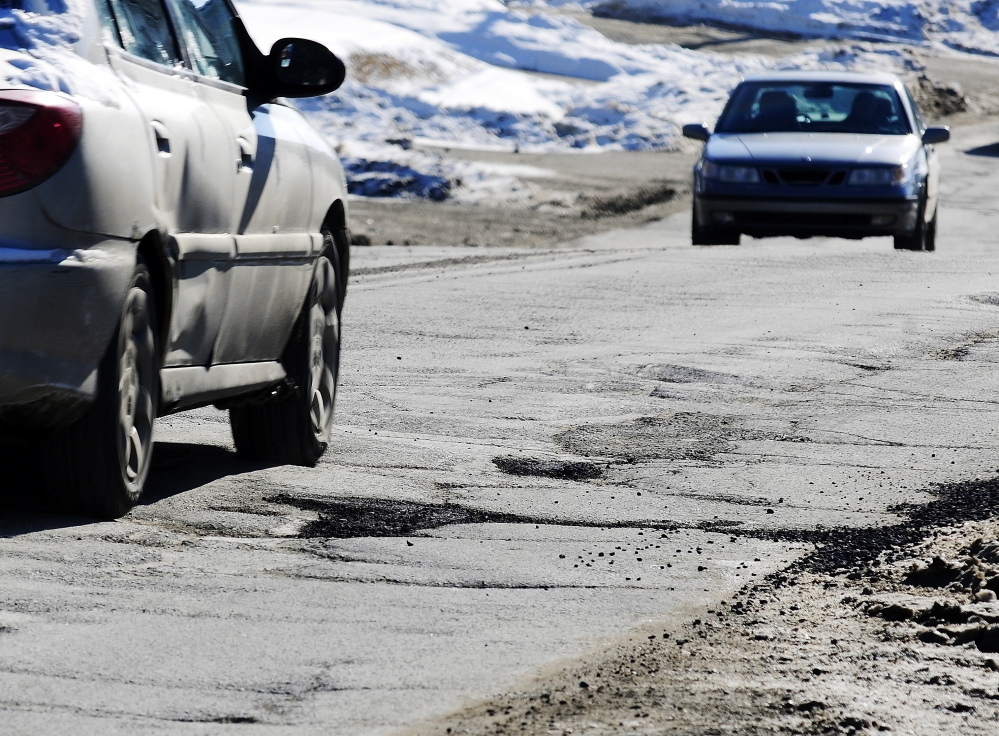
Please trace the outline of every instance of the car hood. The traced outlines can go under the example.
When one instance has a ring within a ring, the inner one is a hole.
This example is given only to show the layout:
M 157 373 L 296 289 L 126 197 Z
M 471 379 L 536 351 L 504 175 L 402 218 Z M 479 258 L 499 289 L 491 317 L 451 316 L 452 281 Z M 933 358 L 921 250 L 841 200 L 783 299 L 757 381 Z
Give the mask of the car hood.
M 908 161 L 922 144 L 916 136 L 861 135 L 837 133 L 794 133 L 716 134 L 709 139 L 705 152 L 707 159 L 742 162 L 785 164 L 811 162 L 831 162 L 857 164 L 894 165 Z

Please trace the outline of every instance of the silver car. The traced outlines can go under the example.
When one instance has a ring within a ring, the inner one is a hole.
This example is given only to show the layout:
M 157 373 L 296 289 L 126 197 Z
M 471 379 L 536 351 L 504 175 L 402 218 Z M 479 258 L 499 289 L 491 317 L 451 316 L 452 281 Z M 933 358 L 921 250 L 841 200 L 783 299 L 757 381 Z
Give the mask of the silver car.
M 347 195 L 342 167 L 328 144 L 284 98 L 323 95 L 341 86 L 344 65 L 322 45 L 302 39 L 282 39 L 265 55 L 255 48 L 230 0 L 24 0 L 0 5 L 0 60 L 10 72 L 0 83 L 0 431 L 34 473 L 32 488 L 49 508 L 115 518 L 136 504 L 149 474 L 156 417 L 211 404 L 228 409 L 238 453 L 255 460 L 314 465 L 329 443 L 339 361 L 340 321 L 348 270 Z
M 760 237 L 783 235 L 806 237 L 821 235 L 854 238 L 891 234 L 896 250 L 934 250 L 936 243 L 939 165 L 934 145 L 949 140 L 948 128 L 926 126 L 911 95 L 895 75 L 819 72 L 767 74 L 749 77 L 735 88 L 712 133 L 702 124 L 684 126 L 684 136 L 707 142 L 695 170 L 692 241 L 695 245 L 738 244 L 742 233 Z

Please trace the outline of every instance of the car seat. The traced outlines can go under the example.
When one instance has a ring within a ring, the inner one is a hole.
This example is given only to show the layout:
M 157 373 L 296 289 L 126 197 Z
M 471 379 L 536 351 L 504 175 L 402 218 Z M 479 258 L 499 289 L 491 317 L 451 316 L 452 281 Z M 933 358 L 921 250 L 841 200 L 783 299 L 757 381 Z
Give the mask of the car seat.
M 755 132 L 781 132 L 800 131 L 800 126 L 797 118 L 799 113 L 797 103 L 794 97 L 785 91 L 777 90 L 768 90 L 761 95 L 759 101 L 759 111 L 753 121 L 753 128 Z

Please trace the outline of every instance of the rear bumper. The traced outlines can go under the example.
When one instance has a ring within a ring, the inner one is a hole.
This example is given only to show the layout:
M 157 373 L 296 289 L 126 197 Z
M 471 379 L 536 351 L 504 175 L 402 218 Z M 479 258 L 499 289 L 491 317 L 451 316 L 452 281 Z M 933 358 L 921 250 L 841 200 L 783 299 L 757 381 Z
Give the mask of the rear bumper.
M 919 209 L 918 199 L 878 200 L 783 200 L 756 198 L 715 198 L 695 196 L 695 214 L 701 227 L 718 227 L 760 237 L 787 235 L 802 237 L 815 236 L 849 237 L 854 238 L 883 235 L 909 235 L 915 230 Z
M 97 369 L 117 326 L 126 290 L 135 266 L 135 246 L 127 241 L 103 241 L 75 250 L 34 250 L 0 239 L 0 434 L 8 435 L 63 426 L 80 417 L 94 400 L 97 384 Z

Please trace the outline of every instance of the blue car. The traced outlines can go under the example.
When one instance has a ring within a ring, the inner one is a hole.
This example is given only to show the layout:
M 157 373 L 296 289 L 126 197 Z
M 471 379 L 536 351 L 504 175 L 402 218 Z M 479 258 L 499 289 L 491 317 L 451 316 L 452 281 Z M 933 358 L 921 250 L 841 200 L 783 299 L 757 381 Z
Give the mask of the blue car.
M 893 236 L 896 250 L 935 250 L 940 166 L 934 146 L 950 139 L 948 127 L 927 127 L 910 93 L 896 76 L 888 74 L 793 72 L 751 76 L 735 87 L 712 134 L 704 124 L 684 125 L 683 135 L 706 143 L 694 171 L 692 238 L 693 245 L 738 245 L 742 233 L 756 237 L 789 236 L 801 237 L 826 236 L 858 239 L 870 236 Z

